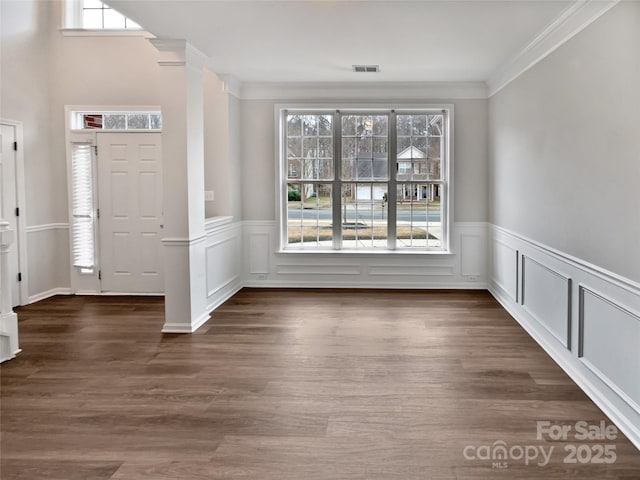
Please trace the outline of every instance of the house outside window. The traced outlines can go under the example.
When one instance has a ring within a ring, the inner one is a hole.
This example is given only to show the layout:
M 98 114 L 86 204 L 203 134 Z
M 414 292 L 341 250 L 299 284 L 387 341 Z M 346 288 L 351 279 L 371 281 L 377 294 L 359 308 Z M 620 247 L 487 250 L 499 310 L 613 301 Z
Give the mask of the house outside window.
M 361 251 L 443 252 L 449 249 L 449 223 L 451 180 L 450 138 L 452 106 L 439 106 L 435 108 L 398 109 L 325 109 L 285 108 L 280 109 L 281 141 L 281 247 L 283 251 Z

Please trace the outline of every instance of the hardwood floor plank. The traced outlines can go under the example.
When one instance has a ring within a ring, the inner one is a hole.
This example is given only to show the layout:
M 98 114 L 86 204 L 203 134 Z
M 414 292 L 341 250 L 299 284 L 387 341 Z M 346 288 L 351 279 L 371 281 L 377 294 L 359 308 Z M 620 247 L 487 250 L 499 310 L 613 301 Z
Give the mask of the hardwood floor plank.
M 157 464 L 143 464 L 135 462 L 125 462 L 110 480 L 225 480 L 232 479 L 255 480 L 366 480 L 376 478 L 366 474 L 366 469 L 360 465 L 336 465 L 330 464 L 322 465 L 269 463 L 258 465 L 231 465 L 224 461 L 212 461 L 206 462 L 169 462 Z
M 216 310 L 212 319 L 193 335 L 160 334 L 164 318 L 162 297 L 56 297 L 18 309 L 22 354 L 0 366 L 0 478 L 4 480 L 75 479 L 106 480 L 215 480 L 219 479 L 274 480 L 395 480 L 594 479 L 637 480 L 640 476 L 640 453 L 620 432 L 614 440 L 582 442 L 537 437 L 537 421 L 568 427 L 582 420 L 594 425 L 610 421 L 486 291 L 433 291 L 244 289 Z M 465 449 L 496 443 L 554 449 L 548 465 L 538 466 L 510 458 L 506 469 L 483 459 L 465 457 Z M 566 464 L 566 448 L 573 444 L 589 447 L 605 443 L 615 448 L 616 460 L 610 464 Z
M 2 459 L 0 466 L 0 477 L 4 480 L 31 480 L 41 478 L 45 478 L 51 480 L 108 480 L 112 478 L 114 474 L 121 466 L 121 462 L 107 462 L 57 461 L 43 461 L 25 466 L 24 462 L 20 461 Z

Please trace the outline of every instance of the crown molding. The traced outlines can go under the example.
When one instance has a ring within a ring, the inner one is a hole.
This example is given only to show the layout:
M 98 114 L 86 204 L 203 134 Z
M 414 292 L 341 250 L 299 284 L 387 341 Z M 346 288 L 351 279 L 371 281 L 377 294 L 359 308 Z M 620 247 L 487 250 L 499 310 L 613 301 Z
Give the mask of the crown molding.
M 149 38 L 149 42 L 158 50 L 159 54 L 158 64 L 162 66 L 192 66 L 196 68 L 204 68 L 208 58 L 205 54 L 200 51 L 183 39 L 157 38 Z
M 229 74 L 216 74 L 222 83 L 222 91 L 229 94 L 234 96 L 237 98 L 241 98 L 241 94 L 243 86 L 243 84 L 233 76 Z
M 239 84 L 239 98 L 247 100 L 323 100 L 348 100 L 361 99 L 365 100 L 424 99 L 486 99 L 488 94 L 485 82 L 393 82 L 371 83 L 358 82 L 346 83 L 333 82 L 319 83 L 295 82 L 284 82 L 282 83 L 249 83 Z
M 559 16 L 513 57 L 496 70 L 487 81 L 488 89 L 488 96 L 491 97 L 514 80 L 554 51 L 597 19 L 617 4 L 621 0 L 574 0 Z

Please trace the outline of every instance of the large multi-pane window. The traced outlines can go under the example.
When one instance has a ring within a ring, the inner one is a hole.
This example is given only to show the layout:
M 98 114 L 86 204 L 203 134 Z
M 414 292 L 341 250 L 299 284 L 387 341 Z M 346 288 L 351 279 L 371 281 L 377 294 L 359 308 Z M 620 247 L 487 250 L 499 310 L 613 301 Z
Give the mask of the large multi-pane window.
M 450 108 L 441 109 L 328 111 L 282 110 L 282 167 L 283 248 L 294 250 L 402 250 L 417 251 L 444 250 L 448 248 L 447 222 L 449 182 L 449 144 Z

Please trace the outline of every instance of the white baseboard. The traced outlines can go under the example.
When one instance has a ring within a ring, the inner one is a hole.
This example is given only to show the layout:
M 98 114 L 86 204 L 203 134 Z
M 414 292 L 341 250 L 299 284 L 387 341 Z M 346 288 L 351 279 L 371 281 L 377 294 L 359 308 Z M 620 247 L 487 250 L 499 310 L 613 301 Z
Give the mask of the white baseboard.
M 83 291 L 75 292 L 75 295 L 82 296 L 138 296 L 159 297 L 163 297 L 165 293 L 161 292 L 151 293 L 129 292 L 103 292 Z
M 57 295 L 71 295 L 72 293 L 70 288 L 55 288 L 47 291 L 32 295 L 28 297 L 28 303 L 26 304 L 31 304 L 51 297 Z
M 213 311 L 236 294 L 239 291 L 246 286 L 239 278 L 237 281 L 221 290 L 222 294 L 216 295 L 215 299 L 211 299 L 208 305 L 208 310 Z
M 347 289 L 351 288 L 358 289 L 405 289 L 428 290 L 454 289 L 455 290 L 488 290 L 488 285 L 483 282 L 455 283 L 429 284 L 404 283 L 400 282 L 387 283 L 379 282 L 374 283 L 356 282 L 344 282 L 302 281 L 298 282 L 286 281 L 258 280 L 256 281 L 245 281 L 243 286 L 250 288 L 288 288 L 321 289 L 326 288 Z
M 165 323 L 162 329 L 162 333 L 193 333 L 211 318 L 210 314 L 208 312 L 203 314 L 194 322 L 190 324 L 176 323 Z

